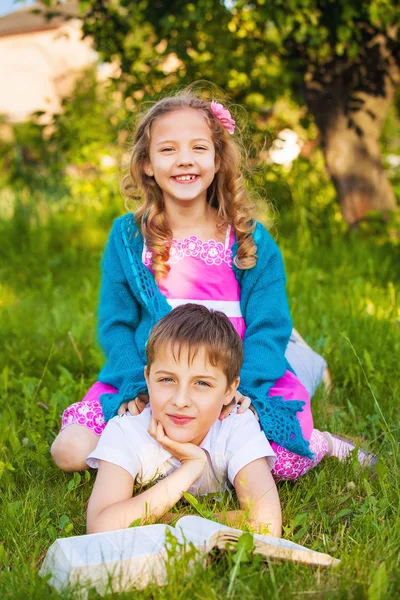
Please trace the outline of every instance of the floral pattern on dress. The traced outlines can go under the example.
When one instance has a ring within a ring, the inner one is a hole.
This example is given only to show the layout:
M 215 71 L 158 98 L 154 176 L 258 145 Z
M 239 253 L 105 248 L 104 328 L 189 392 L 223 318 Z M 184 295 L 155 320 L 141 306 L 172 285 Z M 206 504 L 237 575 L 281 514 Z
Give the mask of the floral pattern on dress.
M 193 235 L 184 239 L 181 243 L 185 256 L 193 256 L 195 257 L 199 255 L 202 250 L 203 243 L 197 236 Z M 173 241 L 178 244 L 180 243 L 174 239 Z
M 309 458 L 295 454 L 279 446 L 275 449 L 276 457 L 276 462 L 271 472 L 275 479 L 291 480 L 295 480 L 301 477 L 320 462 L 328 452 L 328 446 L 324 436 L 319 430 L 313 430 L 310 439 L 310 449 L 314 455 L 314 459 Z
M 147 247 L 144 253 L 143 262 L 146 267 L 148 267 L 151 265 L 152 259 L 152 253 Z
M 173 240 L 171 246 L 170 245 L 169 259 L 166 264 L 172 264 L 176 263 L 180 260 L 181 260 L 185 257 L 185 253 L 180 243 L 173 243 L 177 240 Z
M 224 244 L 211 239 L 206 242 L 204 242 L 195 235 L 185 238 L 182 242 L 173 238 L 170 249 L 170 255 L 167 264 L 174 264 L 186 257 L 198 257 L 208 265 L 219 265 L 225 261 L 231 268 L 232 264 L 232 250 L 229 248 L 225 248 Z M 146 267 L 150 267 L 152 260 L 152 252 L 146 248 L 143 255 L 143 262 Z
M 92 430 L 96 435 L 100 435 L 104 429 L 106 424 L 105 423 L 101 404 L 99 400 L 83 400 L 73 404 L 65 410 L 62 416 L 61 430 L 69 425 L 74 424 L 82 425 Z

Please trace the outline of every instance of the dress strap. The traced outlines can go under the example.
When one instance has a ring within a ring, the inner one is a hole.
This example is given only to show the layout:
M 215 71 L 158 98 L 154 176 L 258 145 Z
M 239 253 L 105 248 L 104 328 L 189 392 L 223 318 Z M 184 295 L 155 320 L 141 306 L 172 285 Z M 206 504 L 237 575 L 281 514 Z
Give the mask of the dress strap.
M 226 251 L 229 247 L 230 238 L 231 230 L 232 228 L 230 224 L 228 224 L 226 232 L 225 241 L 225 249 Z

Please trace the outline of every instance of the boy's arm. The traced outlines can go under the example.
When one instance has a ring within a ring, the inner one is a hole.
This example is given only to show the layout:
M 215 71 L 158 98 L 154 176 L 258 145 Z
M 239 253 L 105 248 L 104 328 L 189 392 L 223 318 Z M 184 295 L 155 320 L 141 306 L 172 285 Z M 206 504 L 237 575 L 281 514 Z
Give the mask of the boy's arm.
M 280 501 L 276 485 L 268 465 L 266 458 L 260 458 L 248 464 L 239 471 L 235 477 L 234 481 L 234 485 L 241 508 L 245 512 L 246 520 L 255 532 L 262 533 L 266 533 L 266 528 L 272 536 L 280 537 L 282 528 L 282 518 Z
M 126 528 L 139 518 L 142 524 L 156 521 L 179 501 L 184 491 L 188 490 L 201 475 L 204 469 L 205 463 L 198 460 L 189 460 L 182 464 L 180 468 L 164 479 L 144 492 L 132 497 L 133 477 L 123 468 L 108 462 L 100 460 L 98 472 L 92 493 L 89 502 L 87 514 L 87 533 L 93 533 Z

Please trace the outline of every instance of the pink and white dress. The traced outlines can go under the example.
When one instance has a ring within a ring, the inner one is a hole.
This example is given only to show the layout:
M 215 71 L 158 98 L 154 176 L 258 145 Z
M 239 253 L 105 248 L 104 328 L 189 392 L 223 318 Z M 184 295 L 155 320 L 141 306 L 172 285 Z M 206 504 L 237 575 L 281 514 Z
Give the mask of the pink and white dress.
M 228 226 L 224 243 L 211 239 L 205 242 L 194 235 L 188 237 L 181 241 L 173 239 L 171 244 L 169 261 L 170 271 L 158 286 L 172 308 L 190 302 L 204 305 L 210 309 L 218 310 L 226 314 L 243 340 L 246 328 L 240 305 L 240 288 L 232 267 L 232 246 L 234 242 L 234 234 L 232 228 Z M 296 376 L 288 370 L 283 377 L 276 381 L 270 392 L 270 396 L 280 396 L 285 400 L 302 400 L 306 403 L 302 412 L 297 415 L 305 438 L 310 441 L 310 448 L 314 455 L 313 460 L 289 452 L 275 443 L 270 443 L 278 457 L 272 472 L 276 478 L 287 479 L 297 479 L 318 463 L 327 452 L 327 444 L 322 434 L 314 429 L 309 394 Z M 102 393 L 116 391 L 110 386 L 97 382 L 92 386 L 83 400 L 70 406 L 63 414 L 62 429 L 72 423 L 81 424 L 92 429 L 98 436 L 105 427 L 99 397 Z M 151 271 L 152 254 L 144 242 L 142 261 Z

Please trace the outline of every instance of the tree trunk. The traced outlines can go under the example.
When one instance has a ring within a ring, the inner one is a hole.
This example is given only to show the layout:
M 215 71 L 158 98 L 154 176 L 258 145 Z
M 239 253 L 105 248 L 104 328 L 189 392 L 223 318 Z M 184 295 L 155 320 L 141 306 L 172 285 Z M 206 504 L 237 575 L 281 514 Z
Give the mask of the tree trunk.
M 320 132 L 322 148 L 324 153 L 327 169 L 335 186 L 344 219 L 352 226 L 367 217 L 370 211 L 379 211 L 384 217 L 397 209 L 396 198 L 382 163 L 379 145 L 379 138 L 385 118 L 394 96 L 394 83 L 398 77 L 398 67 L 393 67 L 393 72 L 384 76 L 384 85 L 370 93 L 363 91 L 354 92 L 349 85 L 348 71 L 337 69 L 335 73 L 321 76 L 314 71 L 306 79 L 309 106 Z
M 338 114 L 335 120 L 327 131 L 321 132 L 323 140 L 323 147 L 327 168 L 335 186 L 344 219 L 351 225 L 355 225 L 359 221 L 363 219 L 372 211 L 380 211 L 384 217 L 390 212 L 396 210 L 397 206 L 395 195 L 382 163 L 379 145 L 379 137 L 381 129 L 376 127 L 376 123 L 371 120 L 362 127 L 363 135 L 358 135 L 354 129 L 348 127 L 348 118 L 342 114 Z M 369 98 L 370 104 L 380 103 L 379 99 Z M 354 119 L 356 123 L 362 119 L 356 115 Z

